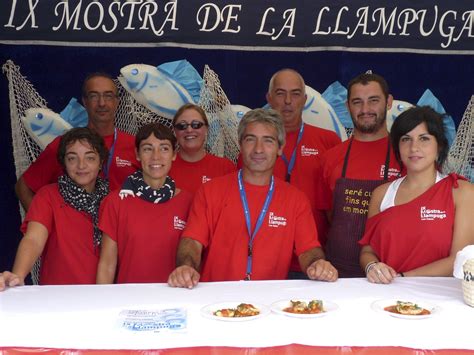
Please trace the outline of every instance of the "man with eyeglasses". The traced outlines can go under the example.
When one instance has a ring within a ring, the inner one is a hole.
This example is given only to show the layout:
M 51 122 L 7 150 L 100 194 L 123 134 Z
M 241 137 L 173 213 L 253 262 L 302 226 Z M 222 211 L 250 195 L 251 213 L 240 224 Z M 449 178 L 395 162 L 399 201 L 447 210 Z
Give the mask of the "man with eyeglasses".
M 105 73 L 92 73 L 85 79 L 82 88 L 82 100 L 88 114 L 88 127 L 103 137 L 105 144 L 109 151 L 109 156 L 102 169 L 102 175 L 109 180 L 110 190 L 118 189 L 126 177 L 136 171 L 139 167 L 136 157 L 134 146 L 134 136 L 118 130 L 115 126 L 115 116 L 119 102 L 117 94 L 117 88 L 111 76 Z M 57 181 L 58 177 L 64 173 L 56 157 L 61 137 L 57 137 L 45 149 L 18 180 L 15 186 L 15 190 L 23 208 L 27 211 L 35 193 L 43 186 Z

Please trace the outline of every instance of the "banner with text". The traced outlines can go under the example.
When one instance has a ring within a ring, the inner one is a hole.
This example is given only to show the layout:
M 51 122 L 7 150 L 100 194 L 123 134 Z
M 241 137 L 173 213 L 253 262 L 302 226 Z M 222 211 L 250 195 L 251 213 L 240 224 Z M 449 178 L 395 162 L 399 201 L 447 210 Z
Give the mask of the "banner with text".
M 198 0 L 0 0 L 0 44 L 35 44 L 89 46 L 175 46 L 193 48 L 218 48 L 222 49 L 310 51 L 331 50 L 463 54 L 474 54 L 474 0 L 443 1 L 411 0 L 234 0 L 210 1 Z

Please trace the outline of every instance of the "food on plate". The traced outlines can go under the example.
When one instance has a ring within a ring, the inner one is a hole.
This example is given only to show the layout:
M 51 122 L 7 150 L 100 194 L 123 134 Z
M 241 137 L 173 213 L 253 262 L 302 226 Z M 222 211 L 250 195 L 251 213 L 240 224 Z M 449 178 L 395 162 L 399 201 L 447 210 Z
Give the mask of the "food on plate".
M 221 317 L 246 317 L 255 316 L 260 314 L 260 310 L 251 304 L 241 303 L 235 308 L 228 308 L 220 309 L 212 313 L 216 316 Z
M 396 305 L 392 305 L 384 308 L 384 310 L 392 313 L 396 313 L 404 315 L 429 315 L 431 312 L 428 310 L 421 307 L 417 304 L 412 302 L 401 301 L 397 301 Z
M 296 301 L 291 300 L 290 302 L 290 306 L 283 309 L 284 313 L 285 312 L 300 314 L 315 314 L 325 312 L 323 307 L 323 303 L 322 300 L 312 300 L 308 303 L 304 301 L 300 301 L 296 300 Z

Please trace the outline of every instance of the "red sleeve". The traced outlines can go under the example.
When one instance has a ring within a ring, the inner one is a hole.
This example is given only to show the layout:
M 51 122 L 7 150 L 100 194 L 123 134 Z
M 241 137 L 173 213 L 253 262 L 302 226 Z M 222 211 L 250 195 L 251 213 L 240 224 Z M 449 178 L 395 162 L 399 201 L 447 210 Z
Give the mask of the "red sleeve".
M 34 197 L 23 222 L 20 229 L 23 234 L 26 232 L 28 223 L 31 221 L 37 222 L 43 225 L 47 230 L 49 235 L 53 228 L 54 219 L 53 210 L 50 197 L 48 192 L 50 188 L 49 186 L 39 190 L 37 194 L 36 193 Z
M 102 232 L 106 234 L 113 240 L 117 242 L 118 237 L 118 233 L 117 229 L 118 225 L 118 205 L 119 199 L 118 195 L 119 191 L 117 190 L 112 192 L 107 196 L 104 199 L 101 203 L 99 211 L 99 228 Z M 132 196 L 127 198 L 133 198 Z
M 210 232 L 209 227 L 211 222 L 210 219 L 211 209 L 209 208 L 206 193 L 206 184 L 203 184 L 196 193 L 191 207 L 185 229 L 183 232 L 181 237 L 185 237 L 193 239 L 201 243 L 204 247 L 208 247 Z
M 56 183 L 59 176 L 63 174 L 63 170 L 62 167 L 57 160 L 57 153 L 61 137 L 57 137 L 51 142 L 23 174 L 23 178 L 27 186 L 35 193 L 42 187 L 49 184 Z
M 298 201 L 296 215 L 295 247 L 295 251 L 298 256 L 307 251 L 316 247 L 321 247 L 319 241 L 318 234 L 308 198 L 302 192 L 296 201 Z

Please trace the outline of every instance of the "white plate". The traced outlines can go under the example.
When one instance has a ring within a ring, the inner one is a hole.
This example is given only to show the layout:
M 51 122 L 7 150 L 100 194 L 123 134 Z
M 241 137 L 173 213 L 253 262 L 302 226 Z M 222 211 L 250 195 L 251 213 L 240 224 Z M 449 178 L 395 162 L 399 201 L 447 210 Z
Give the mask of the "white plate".
M 406 299 L 389 299 L 379 300 L 372 303 L 371 307 L 374 311 L 397 318 L 406 319 L 425 319 L 431 317 L 439 312 L 440 308 L 428 302 Z M 396 305 L 397 301 L 411 302 L 415 303 L 419 306 L 430 311 L 430 314 L 424 315 L 409 315 L 401 314 L 390 312 L 384 309 L 389 306 Z
M 240 301 L 242 302 L 237 301 L 235 302 L 224 302 L 216 303 L 205 306 L 201 309 L 201 315 L 207 318 L 216 320 L 232 322 L 237 322 L 253 320 L 263 317 L 269 314 L 270 312 L 269 308 L 264 305 L 252 302 Z M 220 309 L 235 308 L 242 303 L 249 303 L 261 311 L 258 315 L 245 317 L 220 317 L 213 314 Z
M 287 312 L 282 309 L 284 309 L 291 306 L 291 301 L 303 301 L 309 303 L 312 299 L 295 298 L 291 300 L 281 300 L 276 302 L 271 305 L 271 310 L 276 313 L 290 317 L 301 318 L 313 318 L 322 317 L 337 310 L 339 307 L 337 304 L 332 302 L 323 300 L 323 306 L 324 312 L 312 314 L 300 314 Z

